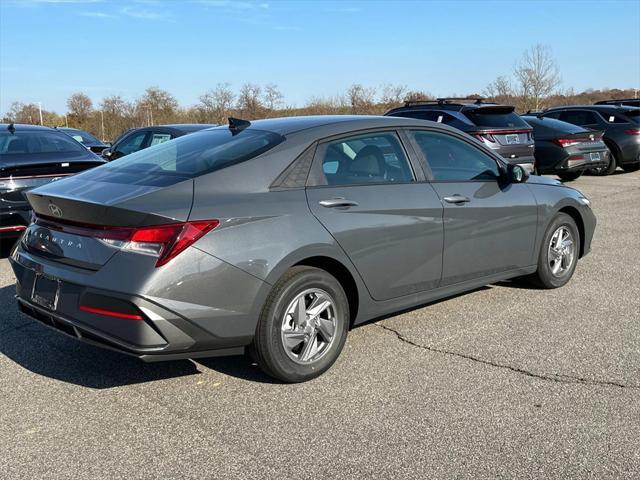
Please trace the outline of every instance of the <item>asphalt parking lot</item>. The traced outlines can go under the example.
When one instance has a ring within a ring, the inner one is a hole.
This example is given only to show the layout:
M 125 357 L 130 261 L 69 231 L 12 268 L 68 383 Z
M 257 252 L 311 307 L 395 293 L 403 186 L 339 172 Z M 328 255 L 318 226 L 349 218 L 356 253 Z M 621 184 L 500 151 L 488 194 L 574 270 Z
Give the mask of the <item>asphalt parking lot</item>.
M 532 290 L 517 282 L 505 282 L 356 328 L 351 332 L 344 352 L 330 372 L 311 382 L 295 386 L 273 383 L 244 357 L 150 364 L 76 342 L 19 314 L 13 301 L 14 279 L 6 259 L 0 261 L 0 479 L 67 478 L 421 478 L 639 478 L 640 469 L 640 173 L 620 174 L 607 177 L 584 177 L 573 183 L 591 199 L 599 222 L 591 253 L 579 263 L 575 276 L 566 287 L 554 291 Z

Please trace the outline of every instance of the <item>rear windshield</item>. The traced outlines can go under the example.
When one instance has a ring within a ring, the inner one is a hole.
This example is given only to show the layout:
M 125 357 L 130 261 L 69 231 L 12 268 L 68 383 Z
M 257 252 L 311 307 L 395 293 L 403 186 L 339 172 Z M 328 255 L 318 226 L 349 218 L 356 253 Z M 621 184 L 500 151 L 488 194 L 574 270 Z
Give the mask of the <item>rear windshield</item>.
M 86 148 L 79 143 L 62 132 L 42 130 L 21 131 L 17 129 L 13 134 L 8 131 L 0 131 L 0 155 L 30 154 L 86 151 Z
M 89 133 L 81 130 L 71 130 L 61 129 L 62 131 L 76 140 L 84 144 L 92 144 L 101 143 L 97 138 L 93 136 Z
M 534 133 L 565 133 L 569 134 L 586 132 L 587 130 L 582 127 L 573 124 L 548 117 L 540 118 L 533 116 L 524 116 L 523 119 L 534 128 Z
M 176 175 L 191 178 L 251 159 L 265 152 L 284 141 L 284 137 L 271 132 L 251 129 L 247 129 L 233 135 L 228 128 L 217 128 L 209 130 L 205 130 L 171 140 L 131 154 L 107 164 L 104 168 L 116 173 L 125 172 L 140 172 L 158 174 Z
M 624 113 L 632 122 L 636 123 L 640 123 L 640 109 L 636 109 L 632 110 L 629 110 L 624 112 Z
M 464 112 L 467 117 L 478 127 L 493 128 L 530 128 L 522 118 L 514 112 L 506 113 L 503 111 L 491 112 L 490 110 L 482 109 L 481 109 Z

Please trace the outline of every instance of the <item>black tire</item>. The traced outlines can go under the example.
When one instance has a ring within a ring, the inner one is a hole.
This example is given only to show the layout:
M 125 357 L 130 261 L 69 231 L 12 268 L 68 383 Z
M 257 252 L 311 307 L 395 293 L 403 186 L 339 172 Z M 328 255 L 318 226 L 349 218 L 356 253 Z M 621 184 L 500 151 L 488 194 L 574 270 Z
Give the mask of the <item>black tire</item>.
M 618 165 L 617 157 L 612 148 L 608 145 L 607 145 L 610 149 L 610 153 L 608 157 L 610 162 L 605 166 L 597 168 L 593 168 L 589 170 L 589 173 L 596 176 L 605 176 L 613 174 L 616 170 Z
M 632 164 L 623 164 L 622 167 L 624 171 L 628 173 L 633 172 L 640 170 L 640 162 Z
M 287 383 L 294 383 L 308 381 L 320 375 L 329 369 L 338 357 L 345 343 L 349 326 L 349 305 L 345 292 L 337 279 L 325 271 L 317 268 L 302 266 L 289 269 L 273 287 L 266 301 L 259 319 L 253 344 L 250 350 L 256 361 L 263 371 L 269 375 Z M 335 327 L 333 337 L 316 361 L 312 359 L 309 363 L 300 363 L 289 356 L 295 353 L 285 350 L 283 338 L 283 324 L 288 310 L 294 300 L 306 291 L 314 289 L 319 290 L 328 295 L 333 305 L 333 318 L 335 318 Z
M 544 234 L 540 250 L 538 262 L 537 271 L 529 277 L 530 281 L 539 287 L 549 289 L 558 288 L 566 284 L 571 278 L 575 270 L 579 256 L 581 239 L 575 222 L 571 216 L 563 213 L 558 213 L 549 224 Z M 550 256 L 550 244 L 555 233 L 562 227 L 568 229 L 571 234 L 573 243 L 573 255 L 570 264 L 567 265 L 567 269 L 559 274 L 554 274 L 549 260 Z
M 583 172 L 584 171 L 579 171 L 581 172 L 570 172 L 562 173 L 558 174 L 558 177 L 564 182 L 568 182 L 573 181 L 577 179 L 582 176 Z

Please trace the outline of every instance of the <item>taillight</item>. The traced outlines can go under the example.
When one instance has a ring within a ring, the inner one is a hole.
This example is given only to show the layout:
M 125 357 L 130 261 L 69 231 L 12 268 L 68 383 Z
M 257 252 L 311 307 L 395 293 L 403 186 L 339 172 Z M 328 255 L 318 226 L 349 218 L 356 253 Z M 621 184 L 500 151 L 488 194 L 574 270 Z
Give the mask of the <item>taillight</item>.
M 582 143 L 582 141 L 583 140 L 558 138 L 559 139 L 556 139 L 552 140 L 552 142 L 564 148 L 568 147 Z
M 633 129 L 629 129 L 625 130 L 625 134 L 632 135 L 640 135 L 640 129 L 638 128 L 631 128 Z
M 155 267 L 163 266 L 207 233 L 219 225 L 219 220 L 207 220 L 154 226 L 132 228 L 128 227 L 108 229 L 97 231 L 93 236 L 103 242 L 121 249 L 159 256 Z
M 482 143 L 486 142 L 485 141 L 485 140 L 492 143 L 495 143 L 496 141 L 492 134 L 488 133 L 477 133 L 472 135 Z

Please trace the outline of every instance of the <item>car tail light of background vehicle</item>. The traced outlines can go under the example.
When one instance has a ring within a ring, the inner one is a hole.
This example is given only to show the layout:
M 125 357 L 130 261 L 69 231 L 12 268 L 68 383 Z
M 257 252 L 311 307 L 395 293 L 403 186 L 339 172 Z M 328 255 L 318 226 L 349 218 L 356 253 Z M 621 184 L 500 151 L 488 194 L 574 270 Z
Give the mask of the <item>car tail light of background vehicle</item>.
M 625 130 L 625 134 L 630 135 L 640 135 L 640 129 L 638 128 L 633 128 L 631 129 Z

